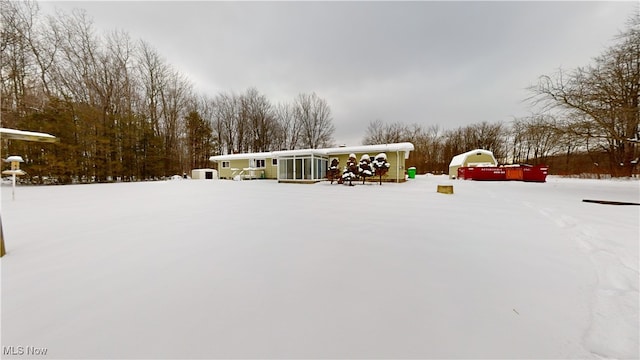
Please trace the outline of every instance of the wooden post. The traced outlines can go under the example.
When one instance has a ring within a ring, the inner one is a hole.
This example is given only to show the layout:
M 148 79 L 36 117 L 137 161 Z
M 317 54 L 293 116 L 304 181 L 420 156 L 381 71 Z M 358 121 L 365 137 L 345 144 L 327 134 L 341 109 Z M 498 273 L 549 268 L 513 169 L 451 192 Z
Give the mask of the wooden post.
M 453 194 L 453 185 L 438 185 L 437 187 L 437 191 L 438 193 L 449 194 Z
M 1 216 L 0 219 L 0 257 L 3 257 L 6 253 L 3 234 L 2 228 L 2 225 Z

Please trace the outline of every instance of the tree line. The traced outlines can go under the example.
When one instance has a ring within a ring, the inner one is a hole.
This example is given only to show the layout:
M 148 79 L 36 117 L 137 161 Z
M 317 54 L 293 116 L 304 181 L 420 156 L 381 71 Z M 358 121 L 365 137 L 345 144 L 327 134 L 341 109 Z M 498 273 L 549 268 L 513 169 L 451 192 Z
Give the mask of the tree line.
M 449 164 L 454 156 L 474 149 L 484 149 L 492 152 L 500 164 L 527 164 L 534 165 L 543 164 L 552 165 L 556 173 L 577 173 L 585 171 L 572 163 L 567 167 L 560 163 L 557 157 L 560 153 L 565 159 L 576 155 L 581 151 L 566 133 L 560 132 L 556 119 L 548 115 L 533 115 L 528 117 L 516 118 L 510 123 L 498 122 L 494 123 L 485 122 L 463 126 L 453 129 L 444 130 L 436 125 L 425 127 L 419 124 L 387 123 L 377 120 L 370 123 L 363 140 L 363 144 L 374 144 L 390 142 L 410 142 L 414 144 L 415 150 L 411 153 L 406 166 L 412 166 L 417 168 L 418 173 L 448 173 Z
M 370 123 L 363 140 L 365 144 L 406 141 L 412 142 L 416 148 L 409 160 L 408 166 L 415 166 L 419 172 L 447 172 L 449 163 L 453 156 L 477 148 L 491 150 L 501 164 L 550 164 L 550 172 L 557 174 L 576 174 L 585 173 L 608 174 L 615 177 L 626 177 L 637 174 L 640 154 L 640 10 L 630 18 L 624 30 L 616 37 L 611 45 L 589 65 L 570 70 L 559 70 L 554 74 L 541 76 L 535 84 L 529 87 L 531 96 L 527 99 L 535 109 L 530 116 L 515 118 L 509 123 L 494 123 L 484 122 L 444 131 L 438 126 L 425 127 L 418 124 L 409 125 L 401 122 L 387 123 L 377 120 Z
M 2 23 L 0 38 L 1 63 L 0 74 L 0 99 L 2 126 L 12 128 L 51 133 L 60 138 L 59 144 L 39 144 L 2 140 L 2 154 L 22 154 L 33 180 L 51 178 L 63 183 L 120 180 L 124 181 L 154 179 L 182 173 L 194 168 L 209 167 L 208 157 L 217 154 L 323 147 L 331 144 L 334 130 L 330 108 L 325 100 L 314 93 L 301 93 L 292 101 L 274 105 L 254 87 L 240 93 L 222 93 L 212 97 L 197 93 L 191 81 L 167 62 L 152 45 L 142 40 L 134 40 L 125 32 L 119 30 L 99 35 L 91 20 L 83 10 L 75 10 L 70 13 L 59 11 L 54 15 L 42 15 L 37 2 L 0 0 Z
M 212 96 L 197 93 L 189 79 L 173 67 L 148 42 L 133 39 L 124 31 L 99 34 L 83 10 L 42 15 L 37 2 L 0 0 L 1 27 L 0 32 L 0 101 L 2 126 L 54 134 L 62 140 L 57 144 L 42 144 L 2 140 L 1 153 L 23 155 L 31 178 L 41 181 L 48 177 L 63 183 L 121 180 L 125 181 L 155 179 L 211 165 L 208 161 L 210 155 L 332 146 L 334 131 L 330 106 L 316 93 L 302 93 L 290 101 L 275 104 L 253 87 L 239 93 L 225 92 Z M 437 125 L 370 122 L 363 140 L 364 145 L 409 141 L 416 145 L 407 165 L 417 167 L 419 172 L 446 172 L 452 156 L 477 148 L 491 150 L 501 163 L 549 164 L 553 173 L 603 172 L 616 176 L 630 176 L 636 172 L 638 160 L 640 68 L 640 14 L 635 14 L 609 47 L 589 65 L 540 77 L 530 89 L 529 102 L 536 108 L 530 116 L 514 119 L 509 123 L 484 122 L 446 130 Z

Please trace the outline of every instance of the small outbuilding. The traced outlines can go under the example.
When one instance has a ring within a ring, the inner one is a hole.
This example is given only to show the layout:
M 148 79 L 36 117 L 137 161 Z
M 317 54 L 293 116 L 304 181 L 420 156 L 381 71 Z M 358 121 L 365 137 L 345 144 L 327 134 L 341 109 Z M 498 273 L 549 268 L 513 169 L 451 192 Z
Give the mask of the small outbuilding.
M 498 163 L 491 151 L 480 149 L 476 149 L 454 156 L 449 166 L 449 178 L 453 179 L 457 178 L 458 168 L 463 167 L 495 167 Z
M 193 169 L 192 172 L 191 177 L 192 179 L 211 180 L 217 180 L 218 178 L 218 174 L 217 170 L 213 169 Z

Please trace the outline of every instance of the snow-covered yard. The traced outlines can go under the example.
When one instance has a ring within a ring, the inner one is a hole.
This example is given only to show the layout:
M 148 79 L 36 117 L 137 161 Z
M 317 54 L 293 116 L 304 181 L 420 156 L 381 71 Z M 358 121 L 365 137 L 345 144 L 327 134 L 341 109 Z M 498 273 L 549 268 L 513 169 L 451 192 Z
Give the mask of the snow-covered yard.
M 271 181 L 177 181 L 17 188 L 15 201 L 11 201 L 11 187 L 2 186 L 2 218 L 8 254 L 2 258 L 2 342 L 4 358 L 22 358 L 18 350 L 47 349 L 46 358 L 543 358 L 639 358 L 638 271 L 640 206 L 618 206 L 583 203 L 582 198 L 640 202 L 639 181 L 608 181 L 549 178 L 547 183 L 453 181 L 439 176 L 419 176 L 408 183 L 358 186 L 281 184 Z M 437 184 L 454 184 L 454 196 L 436 193 Z

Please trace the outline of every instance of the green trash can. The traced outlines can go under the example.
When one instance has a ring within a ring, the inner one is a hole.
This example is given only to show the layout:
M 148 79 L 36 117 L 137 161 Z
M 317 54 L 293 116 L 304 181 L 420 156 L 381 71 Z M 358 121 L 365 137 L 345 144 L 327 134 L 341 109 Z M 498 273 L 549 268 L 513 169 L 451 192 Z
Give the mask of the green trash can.
M 416 172 L 416 168 L 415 167 L 411 167 L 407 169 L 408 177 L 410 179 L 415 179 Z

